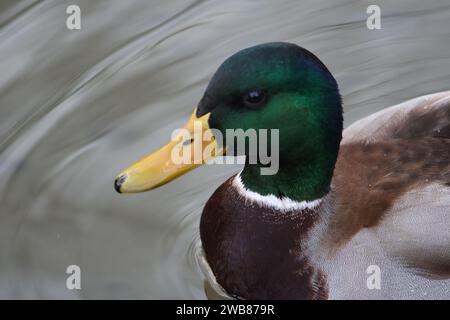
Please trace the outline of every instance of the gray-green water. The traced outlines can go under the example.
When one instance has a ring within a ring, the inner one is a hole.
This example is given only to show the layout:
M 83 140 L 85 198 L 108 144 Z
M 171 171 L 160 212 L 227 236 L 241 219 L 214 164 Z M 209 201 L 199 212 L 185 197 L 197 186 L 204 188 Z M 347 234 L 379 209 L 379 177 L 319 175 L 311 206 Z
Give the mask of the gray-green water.
M 450 89 L 450 3 L 446 1 L 300 1 L 190 1 L 50 0 L 46 1 L 0 0 L 0 298 L 205 298 L 202 275 L 195 257 L 200 209 L 216 187 L 240 168 L 236 166 L 205 166 L 158 190 L 136 195 L 117 195 L 113 189 L 113 177 L 130 163 L 160 146 L 170 138 L 170 132 L 184 123 L 201 95 L 210 76 L 226 57 L 242 48 L 268 41 L 287 41 L 294 42 L 314 52 L 329 68 L 338 80 L 344 100 L 346 124 L 388 106 L 419 95 Z M 66 27 L 66 7 L 71 4 L 80 5 L 82 13 L 82 30 L 69 31 Z M 80 265 L 82 274 L 82 290 L 66 290 L 66 267 L 72 264 Z M 368 30 L 366 26 L 366 7 L 374 3 L 381 7 L 381 30 Z

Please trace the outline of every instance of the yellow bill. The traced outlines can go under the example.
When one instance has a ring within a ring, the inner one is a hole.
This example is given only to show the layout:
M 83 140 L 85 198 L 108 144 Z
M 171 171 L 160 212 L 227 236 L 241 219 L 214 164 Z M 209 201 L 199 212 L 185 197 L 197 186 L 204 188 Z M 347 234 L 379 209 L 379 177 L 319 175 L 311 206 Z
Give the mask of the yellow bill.
M 196 117 L 196 111 L 195 109 L 185 127 L 172 136 L 172 140 L 160 149 L 135 163 L 123 171 L 116 177 L 114 186 L 117 192 L 122 193 L 135 193 L 150 190 L 166 184 L 174 179 L 216 157 L 224 154 L 224 149 L 218 145 L 210 128 L 208 122 L 210 113 L 206 114 L 199 118 Z

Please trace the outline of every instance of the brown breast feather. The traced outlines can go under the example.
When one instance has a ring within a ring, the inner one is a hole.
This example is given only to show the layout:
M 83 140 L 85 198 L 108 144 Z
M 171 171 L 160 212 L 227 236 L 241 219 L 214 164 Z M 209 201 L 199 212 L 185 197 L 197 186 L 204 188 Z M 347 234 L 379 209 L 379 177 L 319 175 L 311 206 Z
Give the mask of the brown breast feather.
M 217 189 L 205 205 L 201 219 L 200 229 L 201 239 L 207 260 L 219 284 L 232 296 L 247 299 L 326 299 L 328 295 L 328 286 L 325 274 L 311 263 L 308 256 L 303 255 L 305 238 L 318 219 L 317 209 L 306 209 L 299 211 L 280 212 L 273 208 L 262 206 L 240 195 L 232 183 L 234 176 Z

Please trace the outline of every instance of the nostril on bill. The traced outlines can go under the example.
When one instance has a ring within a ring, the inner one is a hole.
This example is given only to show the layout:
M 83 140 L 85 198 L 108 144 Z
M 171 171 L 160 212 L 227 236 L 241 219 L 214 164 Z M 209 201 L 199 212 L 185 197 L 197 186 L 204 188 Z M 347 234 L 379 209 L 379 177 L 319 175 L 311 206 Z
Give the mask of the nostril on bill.
M 193 143 L 194 139 L 192 138 L 187 140 L 186 140 L 183 142 L 183 146 L 187 146 Z
M 121 185 L 125 182 L 126 178 L 126 177 L 127 176 L 123 175 L 115 179 L 114 183 L 114 187 L 117 192 L 120 193 L 121 193 Z

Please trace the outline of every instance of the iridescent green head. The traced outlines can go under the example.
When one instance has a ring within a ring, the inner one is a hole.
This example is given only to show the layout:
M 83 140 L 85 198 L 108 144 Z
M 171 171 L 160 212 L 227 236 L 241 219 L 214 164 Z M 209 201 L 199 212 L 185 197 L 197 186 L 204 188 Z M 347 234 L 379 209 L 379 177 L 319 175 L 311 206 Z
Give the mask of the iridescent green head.
M 279 197 L 286 197 L 297 200 L 310 200 L 320 198 L 328 191 L 341 140 L 343 123 L 341 99 L 336 81 L 322 62 L 310 52 L 294 44 L 279 42 L 258 45 L 238 52 L 226 60 L 219 68 L 211 80 L 198 106 L 197 117 L 210 113 L 209 123 L 210 127 L 220 130 L 225 137 L 227 129 L 279 129 L 279 171 L 274 175 L 260 175 L 260 164 L 246 164 L 241 177 L 246 188 L 264 195 L 273 194 Z
M 278 149 L 273 149 L 274 142 L 265 148 L 276 151 L 276 155 L 270 153 L 270 158 L 278 160 L 278 171 L 272 175 L 263 175 L 261 168 L 268 165 L 260 158 L 255 162 L 248 160 L 241 175 L 243 184 L 249 189 L 262 195 L 274 195 L 281 198 L 285 197 L 295 200 L 312 200 L 322 197 L 328 192 L 339 148 L 342 132 L 342 111 L 341 100 L 335 79 L 320 60 L 307 50 L 290 43 L 268 43 L 242 50 L 229 58 L 221 65 L 211 80 L 204 95 L 185 128 L 190 133 L 194 132 L 198 121 L 206 134 L 209 129 L 218 129 L 223 137 L 227 137 L 227 129 L 246 131 L 253 129 L 259 133 L 277 128 L 279 134 Z M 190 160 L 194 157 L 196 145 L 206 149 L 220 140 L 206 142 L 187 137 L 182 139 L 182 146 L 175 140 L 122 171 L 116 178 L 114 186 L 119 193 L 140 192 L 153 189 L 165 184 L 197 166 L 196 161 L 182 164 L 174 162 L 173 151 L 186 150 Z M 252 160 L 251 143 L 247 143 L 244 153 Z M 224 143 L 230 146 L 227 138 Z M 257 143 L 260 150 L 260 139 Z M 267 141 L 272 142 L 272 136 Z M 209 156 L 217 155 L 220 151 Z M 257 152 L 258 156 L 263 152 Z

